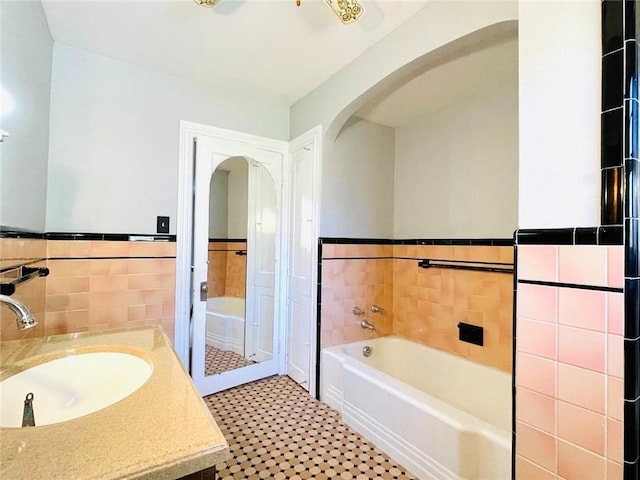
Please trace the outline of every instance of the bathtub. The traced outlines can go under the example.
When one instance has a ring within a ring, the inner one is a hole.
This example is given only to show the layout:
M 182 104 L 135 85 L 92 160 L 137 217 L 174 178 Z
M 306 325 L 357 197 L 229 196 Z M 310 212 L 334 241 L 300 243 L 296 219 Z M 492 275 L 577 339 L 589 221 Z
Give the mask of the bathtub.
M 206 343 L 220 349 L 234 352 L 244 357 L 245 298 L 227 297 L 212 297 L 207 300 L 206 315 Z
M 321 370 L 321 400 L 341 412 L 344 422 L 369 440 L 420 479 L 434 479 L 498 480 L 511 478 L 511 374 L 480 365 L 462 358 L 397 337 L 383 337 L 375 339 L 322 349 Z M 363 355 L 363 346 L 372 346 L 372 353 L 368 358 Z

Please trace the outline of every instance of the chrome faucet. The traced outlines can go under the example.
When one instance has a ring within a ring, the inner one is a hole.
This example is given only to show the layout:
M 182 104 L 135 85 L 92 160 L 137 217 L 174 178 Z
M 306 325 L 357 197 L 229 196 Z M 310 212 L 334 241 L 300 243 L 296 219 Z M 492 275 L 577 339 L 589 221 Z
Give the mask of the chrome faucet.
M 0 295 L 0 305 L 11 310 L 16 316 L 17 327 L 21 330 L 29 329 L 37 325 L 37 321 L 25 305 L 17 300 L 5 295 Z
M 364 329 L 368 329 L 374 332 L 376 331 L 375 326 L 365 319 L 364 319 L 360 322 L 360 326 Z

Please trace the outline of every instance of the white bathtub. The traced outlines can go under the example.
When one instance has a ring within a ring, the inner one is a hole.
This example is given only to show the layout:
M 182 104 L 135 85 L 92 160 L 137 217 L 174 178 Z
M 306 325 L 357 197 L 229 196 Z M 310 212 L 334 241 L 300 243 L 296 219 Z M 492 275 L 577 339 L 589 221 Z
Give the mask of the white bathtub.
M 234 352 L 240 355 L 244 356 L 245 298 L 227 297 L 212 297 L 207 300 L 206 327 L 206 343 L 217 348 Z
M 420 479 L 434 479 L 501 480 L 511 478 L 511 376 L 504 372 L 477 364 L 459 357 L 396 337 L 385 337 L 323 349 L 321 364 L 321 399 L 342 413 L 343 420 Z M 365 345 L 373 347 L 372 355 L 365 359 L 362 350 Z

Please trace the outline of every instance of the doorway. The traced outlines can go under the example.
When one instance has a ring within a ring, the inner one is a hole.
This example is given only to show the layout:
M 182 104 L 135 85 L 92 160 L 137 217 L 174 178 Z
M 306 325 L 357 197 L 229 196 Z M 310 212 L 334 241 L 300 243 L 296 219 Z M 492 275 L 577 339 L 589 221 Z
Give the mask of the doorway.
M 181 141 L 177 232 L 175 348 L 203 396 L 275 374 L 288 374 L 312 394 L 316 391 L 315 366 L 316 334 L 316 280 L 320 143 L 321 130 L 318 126 L 290 143 L 181 121 Z M 308 160 L 305 177 L 289 172 L 298 162 L 302 150 Z M 233 281 L 215 275 L 224 261 L 235 266 L 225 269 Z M 305 308 L 292 313 L 293 305 L 300 307 L 300 292 L 308 293 L 303 300 Z M 231 311 L 220 319 L 219 305 L 227 303 Z M 305 203 L 302 211 L 297 204 L 303 198 Z M 304 223 L 304 235 L 300 235 L 300 223 Z M 238 280 L 239 273 L 244 273 L 244 280 Z M 305 252 L 295 256 L 290 252 Z M 245 191 L 240 198 L 237 191 Z M 296 268 L 291 272 L 292 261 Z

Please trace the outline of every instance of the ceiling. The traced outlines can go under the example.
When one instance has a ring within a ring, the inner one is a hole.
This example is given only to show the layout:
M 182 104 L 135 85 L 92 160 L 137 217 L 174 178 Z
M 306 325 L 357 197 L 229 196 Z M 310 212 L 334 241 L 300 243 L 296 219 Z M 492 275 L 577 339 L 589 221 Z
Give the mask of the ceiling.
M 343 25 L 333 11 L 321 0 L 302 0 L 302 5 L 297 8 L 294 0 L 223 0 L 214 8 L 200 7 L 193 0 L 109 1 L 78 0 L 73 1 L 44 0 L 43 5 L 53 39 L 59 42 L 140 66 L 188 79 L 212 87 L 289 107 L 426 5 L 427 0 L 360 0 L 366 10 L 359 21 L 349 25 Z
M 396 90 L 370 102 L 355 113 L 354 116 L 394 128 L 408 123 L 428 113 L 441 110 L 463 98 L 468 98 L 489 92 L 508 88 L 513 91 L 517 91 L 518 79 L 518 48 L 517 39 L 514 34 L 510 38 L 504 39 L 499 43 L 454 59 L 427 71 L 411 80 Z

